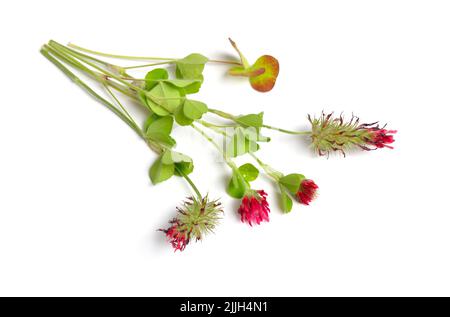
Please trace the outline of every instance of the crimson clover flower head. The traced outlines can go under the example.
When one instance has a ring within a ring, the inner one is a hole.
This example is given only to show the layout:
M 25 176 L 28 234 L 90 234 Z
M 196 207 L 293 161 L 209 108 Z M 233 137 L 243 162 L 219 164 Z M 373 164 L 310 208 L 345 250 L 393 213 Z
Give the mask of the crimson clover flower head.
M 313 180 L 308 179 L 304 179 L 301 183 L 299 188 L 296 194 L 296 196 L 299 202 L 306 205 L 310 205 L 308 204 L 317 197 L 317 193 L 318 187 Z
M 168 240 L 171 244 L 175 251 L 183 251 L 190 241 L 194 239 L 197 241 L 201 240 L 205 235 L 212 232 L 218 224 L 221 218 L 223 211 L 221 204 L 218 200 L 211 200 L 207 197 L 200 200 L 193 197 L 189 197 L 183 202 L 182 206 L 177 208 L 178 216 L 169 222 L 171 226 L 167 229 L 159 229 L 165 233 Z
M 319 155 L 328 155 L 332 152 L 336 151 L 340 152 L 345 156 L 346 151 L 354 148 L 358 148 L 368 151 L 386 147 L 392 149 L 391 144 L 395 141 L 393 135 L 398 131 L 394 130 L 388 130 L 384 127 L 380 128 L 378 122 L 370 123 L 360 123 L 360 119 L 352 114 L 351 120 L 345 121 L 342 115 L 334 118 L 333 113 L 327 114 L 323 112 L 319 118 L 312 118 L 308 114 L 308 119 L 311 124 L 311 131 L 312 145 Z
M 245 223 L 246 221 L 251 227 L 254 223 L 259 224 L 264 221 L 269 221 L 269 211 L 270 213 L 269 205 L 266 199 L 267 193 L 263 190 L 250 190 L 243 198 L 240 206 L 238 211 L 241 216 L 241 221 Z

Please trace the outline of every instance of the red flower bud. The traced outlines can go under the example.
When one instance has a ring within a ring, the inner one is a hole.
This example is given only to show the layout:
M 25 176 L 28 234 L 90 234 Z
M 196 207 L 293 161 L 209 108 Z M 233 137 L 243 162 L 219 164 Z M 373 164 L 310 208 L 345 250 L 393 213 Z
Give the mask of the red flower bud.
M 253 223 L 259 224 L 264 221 L 269 221 L 269 213 L 270 211 L 268 203 L 266 199 L 267 193 L 262 190 L 253 191 L 244 197 L 238 211 L 241 216 L 241 222 L 247 222 L 251 227 Z
M 377 127 L 372 127 L 374 128 L 368 128 L 369 134 L 370 134 L 368 138 L 367 143 L 376 147 L 377 148 L 381 148 L 386 147 L 392 149 L 393 149 L 393 147 L 389 145 L 395 141 L 392 134 L 394 134 L 398 131 L 394 130 L 391 130 L 381 129 Z
M 303 204 L 308 205 L 317 195 L 317 191 L 318 187 L 314 182 L 313 180 L 308 179 L 304 179 L 301 183 L 299 188 L 296 194 L 298 201 Z

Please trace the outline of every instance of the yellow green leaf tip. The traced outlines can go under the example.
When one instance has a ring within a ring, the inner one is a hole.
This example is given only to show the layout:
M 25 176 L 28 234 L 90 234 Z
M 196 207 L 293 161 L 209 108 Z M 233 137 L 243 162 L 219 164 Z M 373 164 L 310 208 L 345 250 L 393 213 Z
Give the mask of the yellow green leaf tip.
M 251 85 L 254 90 L 261 92 L 267 92 L 271 90 L 274 86 L 279 73 L 279 64 L 278 60 L 274 57 L 269 55 L 264 55 L 258 58 L 254 64 L 250 65 L 247 60 L 242 53 L 238 48 L 235 42 L 231 39 L 229 39 L 230 43 L 240 56 L 242 66 L 237 66 L 230 69 L 228 73 L 233 76 L 241 76 L 248 77 Z

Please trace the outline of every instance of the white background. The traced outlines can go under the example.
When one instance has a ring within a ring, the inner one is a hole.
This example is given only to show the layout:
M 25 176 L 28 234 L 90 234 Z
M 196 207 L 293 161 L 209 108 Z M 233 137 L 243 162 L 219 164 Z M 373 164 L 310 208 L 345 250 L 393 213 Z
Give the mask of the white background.
M 449 214 L 448 125 L 450 109 L 450 4 L 446 1 L 107 1 L 40 1 L 11 1 L 0 4 L 1 56 L 0 173 L 0 295 L 106 295 L 211 296 L 418 295 L 450 295 Z M 274 138 L 260 152 L 267 162 L 286 173 L 300 171 L 320 185 L 320 197 L 309 207 L 297 205 L 289 215 L 282 215 L 277 206 L 276 190 L 266 178 L 259 178 L 254 187 L 266 189 L 272 209 L 270 222 L 252 228 L 239 222 L 236 210 L 239 203 L 227 197 L 223 189 L 229 173 L 208 145 L 186 128 L 177 128 L 178 149 L 194 157 L 197 169 L 191 176 L 204 193 L 223 198 L 225 217 L 215 234 L 175 255 L 159 231 L 175 213 L 175 208 L 190 190 L 179 178 L 153 187 L 146 173 L 155 156 L 137 136 L 115 116 L 84 93 L 38 53 L 40 46 L 52 38 L 66 44 L 70 41 L 94 49 L 120 53 L 181 57 L 195 51 L 216 59 L 233 52 L 226 38 L 231 35 L 251 61 L 264 53 L 278 57 L 282 69 L 274 91 L 263 95 L 252 90 L 245 80 L 225 77 L 226 66 L 207 66 L 204 85 L 197 98 L 214 107 L 237 113 L 265 111 L 266 123 L 292 129 L 307 128 L 306 114 L 332 111 L 358 114 L 365 123 L 379 120 L 398 132 L 394 148 L 324 159 L 313 155 L 302 138 L 266 132 Z

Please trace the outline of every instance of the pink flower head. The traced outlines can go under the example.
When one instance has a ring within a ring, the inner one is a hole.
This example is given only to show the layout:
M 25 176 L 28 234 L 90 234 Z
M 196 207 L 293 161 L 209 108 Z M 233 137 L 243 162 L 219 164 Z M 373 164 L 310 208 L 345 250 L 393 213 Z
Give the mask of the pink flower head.
M 296 194 L 298 201 L 303 204 L 308 205 L 317 195 L 317 191 L 318 187 L 313 180 L 308 179 L 304 179 L 301 183 L 299 188 Z
M 181 230 L 180 227 L 179 221 L 175 219 L 170 222 L 172 226 L 165 230 L 160 229 L 166 234 L 166 237 L 174 249 L 174 251 L 183 251 L 189 242 L 189 238 L 188 238 L 186 233 L 185 230 Z
M 268 203 L 266 199 L 267 193 L 262 190 L 253 191 L 245 196 L 244 197 L 238 211 L 241 216 L 241 222 L 247 222 L 251 227 L 253 223 L 259 224 L 264 221 L 269 221 L 269 213 L 270 211 Z
M 386 147 L 392 149 L 393 149 L 393 147 L 387 144 L 391 144 L 395 141 L 392 134 L 394 134 L 398 131 L 394 130 L 387 130 L 382 128 L 382 129 L 376 127 L 372 127 L 372 128 L 367 129 L 369 133 L 370 137 L 367 141 L 367 143 L 376 147 L 377 148 L 382 148 Z
M 341 152 L 344 156 L 347 150 L 358 147 L 363 150 L 369 151 L 381 148 L 394 148 L 390 145 L 395 141 L 393 135 L 398 131 L 394 130 L 388 130 L 383 127 L 379 127 L 378 122 L 370 123 L 360 123 L 359 117 L 353 116 L 348 120 L 344 120 L 344 116 L 335 117 L 332 113 L 328 114 L 322 113 L 321 117 L 315 118 L 308 117 L 311 124 L 311 137 L 313 145 L 319 155 L 328 155 L 332 152 L 337 151 Z

